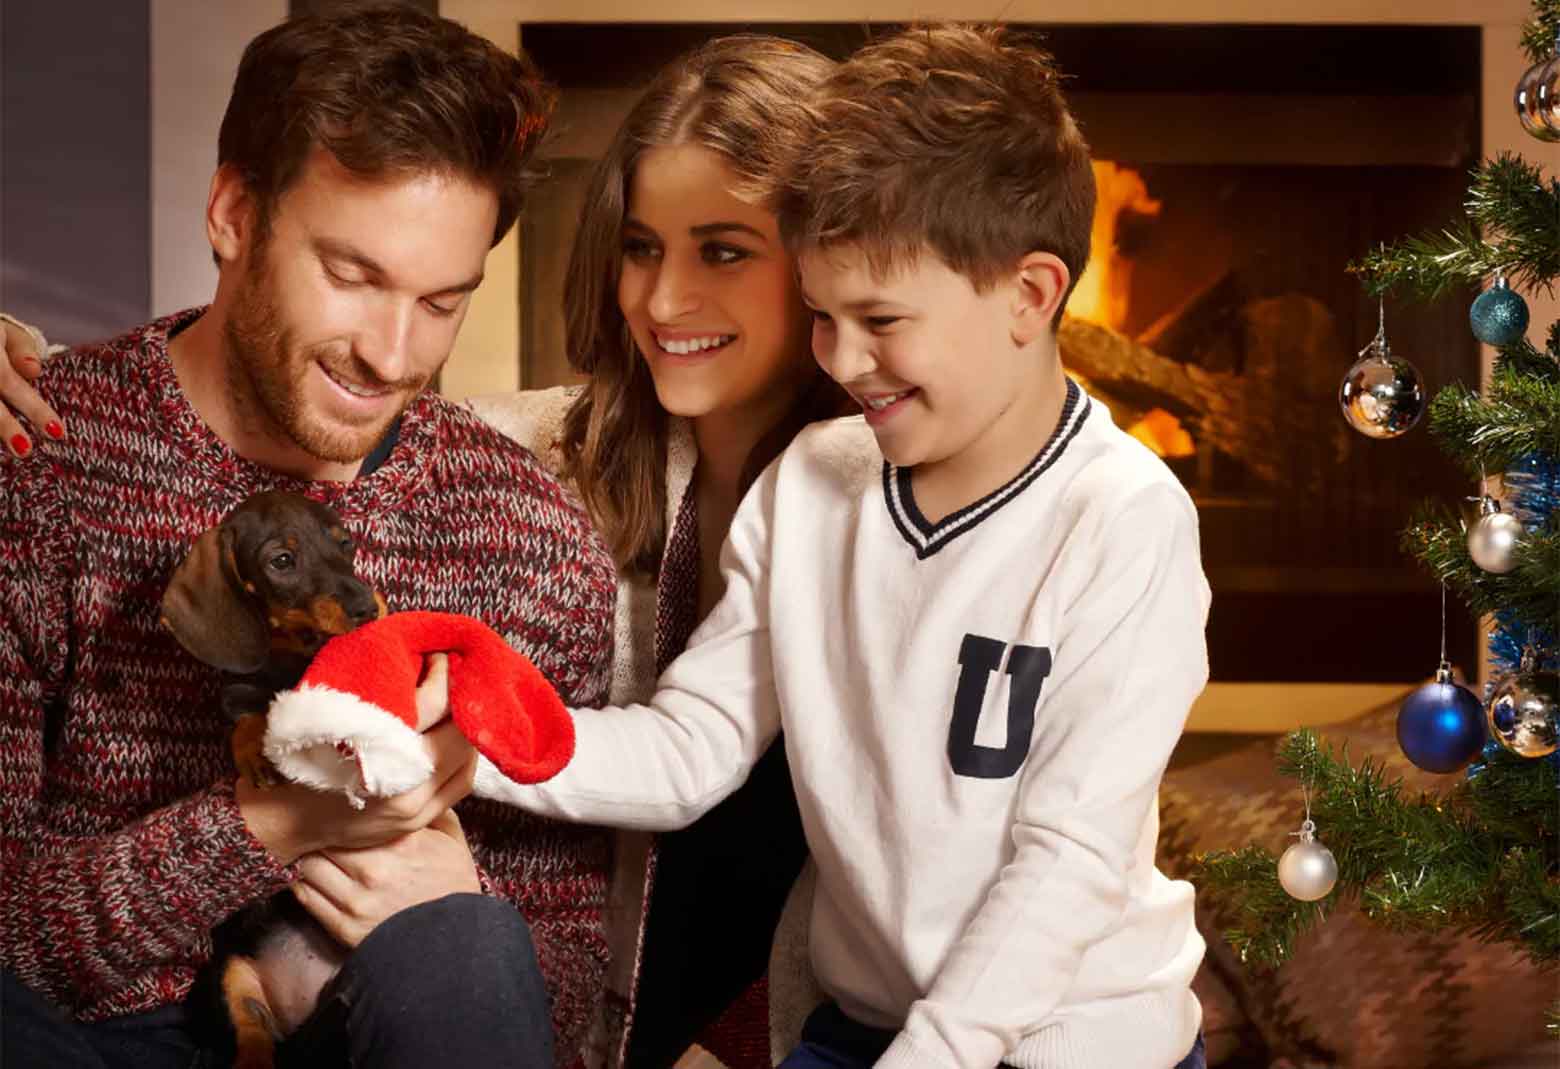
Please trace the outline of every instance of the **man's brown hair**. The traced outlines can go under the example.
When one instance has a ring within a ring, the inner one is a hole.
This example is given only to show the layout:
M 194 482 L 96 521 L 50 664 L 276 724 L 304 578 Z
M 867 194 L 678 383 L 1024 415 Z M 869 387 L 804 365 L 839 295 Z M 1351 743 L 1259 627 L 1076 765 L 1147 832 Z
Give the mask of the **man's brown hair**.
M 860 249 L 875 272 L 886 277 L 928 249 L 983 291 L 1031 251 L 1051 252 L 1066 264 L 1076 285 L 1088 259 L 1095 190 L 1088 148 L 1065 102 L 1055 61 L 1034 39 L 1001 26 L 944 25 L 915 27 L 867 45 L 833 71 L 811 102 L 808 144 L 788 172 L 776 198 L 783 235 L 794 250 L 846 245 Z
M 433 173 L 462 178 L 495 191 L 500 207 L 492 243 L 496 244 L 514 223 L 533 177 L 528 165 L 550 117 L 555 96 L 528 60 L 507 53 L 458 24 L 403 4 L 353 4 L 290 19 L 255 37 L 244 51 L 219 135 L 218 162 L 238 169 L 257 204 L 260 233 L 264 233 L 275 203 L 298 176 L 315 144 L 323 147 L 351 173 L 370 180 Z

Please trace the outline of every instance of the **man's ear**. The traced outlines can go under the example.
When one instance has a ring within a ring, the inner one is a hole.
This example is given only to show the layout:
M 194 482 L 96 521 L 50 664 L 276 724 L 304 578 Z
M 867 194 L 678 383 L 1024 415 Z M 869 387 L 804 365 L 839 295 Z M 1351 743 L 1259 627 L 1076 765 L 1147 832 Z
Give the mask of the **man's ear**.
M 222 164 L 213 175 L 208 194 L 206 221 L 209 242 L 219 263 L 237 261 L 247 249 L 253 249 L 256 223 L 255 200 L 240 172 L 230 164 Z
M 1062 260 L 1053 253 L 1035 251 L 1027 254 L 1019 262 L 1014 273 L 1013 326 L 1012 330 L 1014 342 L 1021 346 L 1027 345 L 1051 330 L 1052 321 L 1068 290 L 1071 280 L 1070 271 Z

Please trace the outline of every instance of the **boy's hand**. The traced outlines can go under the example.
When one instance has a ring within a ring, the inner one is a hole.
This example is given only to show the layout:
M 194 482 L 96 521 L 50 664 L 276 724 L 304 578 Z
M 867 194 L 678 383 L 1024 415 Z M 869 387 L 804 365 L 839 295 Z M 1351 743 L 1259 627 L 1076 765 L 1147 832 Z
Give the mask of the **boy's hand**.
M 299 862 L 300 879 L 290 888 L 301 904 L 338 942 L 354 948 L 381 922 L 404 909 L 456 893 L 481 893 L 476 867 L 455 812 L 447 810 L 421 830 L 377 847 L 328 851 L 304 856 Z
M 63 423 L 31 385 L 42 371 L 42 354 L 38 353 L 35 339 L 27 331 L 10 321 L 0 320 L 0 440 L 14 457 L 25 457 L 32 451 L 33 440 L 17 417 L 24 417 L 36 433 L 46 434 L 54 438 L 64 437 Z
M 417 718 L 416 731 L 425 733 L 445 719 L 449 715 L 448 694 L 448 655 L 444 653 L 433 653 L 427 659 L 424 675 L 415 692 Z

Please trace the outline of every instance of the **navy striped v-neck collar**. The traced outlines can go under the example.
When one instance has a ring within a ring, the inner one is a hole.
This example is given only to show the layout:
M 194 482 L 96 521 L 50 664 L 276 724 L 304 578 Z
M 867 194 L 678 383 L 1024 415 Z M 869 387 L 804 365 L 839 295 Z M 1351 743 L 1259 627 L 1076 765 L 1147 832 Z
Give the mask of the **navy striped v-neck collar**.
M 949 515 L 935 524 L 928 521 L 915 503 L 912 486 L 912 468 L 900 468 L 884 460 L 883 487 L 889 513 L 904 539 L 915 551 L 918 559 L 926 559 L 994 513 L 1030 485 L 1061 456 L 1067 446 L 1080 431 L 1093 403 L 1069 377 L 1066 398 L 1057 426 L 1044 446 L 1029 464 L 1006 484 L 977 501 Z

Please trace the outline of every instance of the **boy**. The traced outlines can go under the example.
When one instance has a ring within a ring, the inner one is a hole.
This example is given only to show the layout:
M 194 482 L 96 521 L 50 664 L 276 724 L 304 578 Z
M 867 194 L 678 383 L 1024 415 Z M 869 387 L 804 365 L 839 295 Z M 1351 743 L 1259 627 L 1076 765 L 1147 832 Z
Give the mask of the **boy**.
M 813 968 L 831 1000 L 815 1011 L 786 1067 L 907 1066 L 1151 1069 L 1201 1065 L 1200 1008 L 1189 986 L 1202 954 L 1189 884 L 1169 881 L 1154 868 L 1158 780 L 1207 672 L 1203 631 L 1208 603 L 1192 503 L 1167 470 L 1062 374 L 1054 328 L 1086 260 L 1094 191 L 1087 149 L 1060 95 L 1050 57 L 999 29 L 920 28 L 868 46 L 826 82 L 816 103 L 816 135 L 779 198 L 782 226 L 797 256 L 819 363 L 863 404 L 863 416 L 810 428 L 757 482 L 738 512 L 722 557 L 727 592 L 646 707 L 579 713 L 576 760 L 545 787 L 514 790 L 520 804 L 549 816 L 650 828 L 682 827 L 731 792 L 782 726 L 818 880 L 809 933 Z

